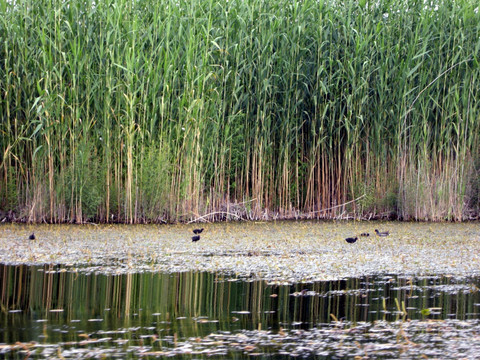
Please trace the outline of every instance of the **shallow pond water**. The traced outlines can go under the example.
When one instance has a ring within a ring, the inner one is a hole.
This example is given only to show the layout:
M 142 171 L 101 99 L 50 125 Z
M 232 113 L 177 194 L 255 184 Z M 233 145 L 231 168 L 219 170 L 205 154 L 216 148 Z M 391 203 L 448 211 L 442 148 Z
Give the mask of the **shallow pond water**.
M 12 358 L 85 358 L 92 357 L 145 358 L 174 355 L 190 358 L 204 358 L 216 355 L 236 358 L 261 357 L 287 358 L 292 355 L 317 358 L 366 356 L 377 358 L 420 355 L 449 357 L 466 356 L 480 350 L 478 339 L 480 328 L 480 278 L 457 279 L 449 276 L 411 277 L 387 275 L 293 285 L 276 285 L 263 280 L 244 281 L 214 273 L 187 272 L 171 274 L 132 273 L 119 275 L 73 272 L 62 266 L 0 265 L 1 298 L 0 331 L 0 353 Z
M 323 358 L 476 358 L 480 352 L 480 225 L 476 223 L 458 224 L 339 222 L 297 222 L 255 223 L 207 224 L 199 242 L 191 243 L 193 225 L 149 226 L 0 225 L 0 354 L 8 358 L 151 358 L 171 356 L 186 358 L 289 358 L 293 356 Z M 344 241 L 346 237 L 357 236 L 364 232 L 371 234 L 350 245 Z M 391 231 L 388 237 L 374 237 L 374 228 Z M 27 240 L 34 230 L 37 239 Z

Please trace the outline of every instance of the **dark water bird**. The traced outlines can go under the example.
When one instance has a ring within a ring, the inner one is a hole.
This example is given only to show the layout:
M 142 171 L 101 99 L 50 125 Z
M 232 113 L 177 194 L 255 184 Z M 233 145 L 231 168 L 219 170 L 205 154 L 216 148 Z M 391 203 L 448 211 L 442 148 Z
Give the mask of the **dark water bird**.
M 375 231 L 377 235 L 377 236 L 384 237 L 388 236 L 389 235 L 389 231 L 381 232 L 377 229 L 375 229 Z
M 200 236 L 198 235 L 196 235 L 192 237 L 192 242 L 196 242 L 200 240 Z
M 345 239 L 347 242 L 348 243 L 354 243 L 356 242 L 358 238 L 356 237 L 349 237 Z
M 33 233 L 29 236 L 29 240 L 35 240 L 35 234 Z
M 361 233 L 360 236 L 365 237 L 371 236 L 370 235 L 370 234 L 365 232 L 363 233 Z
M 202 229 L 193 229 L 193 233 L 195 234 L 199 234 L 203 232 L 204 228 L 200 228 Z

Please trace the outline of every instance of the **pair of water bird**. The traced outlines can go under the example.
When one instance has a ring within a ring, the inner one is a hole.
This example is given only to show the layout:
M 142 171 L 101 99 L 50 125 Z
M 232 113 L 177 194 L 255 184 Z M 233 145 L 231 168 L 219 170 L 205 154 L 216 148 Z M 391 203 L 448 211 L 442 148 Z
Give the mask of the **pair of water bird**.
M 385 237 L 389 235 L 389 231 L 380 232 L 378 229 L 375 229 L 376 235 L 380 237 Z M 358 237 L 349 237 L 345 239 L 347 242 L 348 243 L 355 243 L 358 239 Z M 368 236 L 371 234 L 367 233 L 363 233 L 359 236 Z
M 193 233 L 196 234 L 196 235 L 192 237 L 192 242 L 196 242 L 200 240 L 200 235 L 197 235 L 203 232 L 204 228 L 200 228 L 202 229 L 193 229 Z

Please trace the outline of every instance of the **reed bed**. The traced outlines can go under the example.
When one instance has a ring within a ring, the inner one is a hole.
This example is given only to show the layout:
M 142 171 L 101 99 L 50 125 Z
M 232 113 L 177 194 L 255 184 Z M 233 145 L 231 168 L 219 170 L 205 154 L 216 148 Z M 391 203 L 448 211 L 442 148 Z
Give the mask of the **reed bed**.
M 163 1 L 19 0 L 0 2 L 0 208 L 6 217 L 33 222 L 164 222 L 203 219 L 347 218 L 393 217 L 423 220 L 462 220 L 478 217 L 480 206 L 480 136 L 479 85 L 480 15 L 476 0 L 454 2 L 393 0 L 383 4 L 365 1 L 219 0 Z

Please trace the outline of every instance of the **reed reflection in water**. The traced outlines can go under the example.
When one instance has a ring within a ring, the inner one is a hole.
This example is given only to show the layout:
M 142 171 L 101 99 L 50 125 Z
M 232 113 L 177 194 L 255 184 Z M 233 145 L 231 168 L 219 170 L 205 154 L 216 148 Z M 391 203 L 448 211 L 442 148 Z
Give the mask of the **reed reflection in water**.
M 218 274 L 190 272 L 172 274 L 154 273 L 141 273 L 116 275 L 88 274 L 60 266 L 48 265 L 40 267 L 21 265 L 0 265 L 0 344 L 32 341 L 54 343 L 76 341 L 95 332 L 111 333 L 113 340 L 145 337 L 153 342 L 168 336 L 177 338 L 200 337 L 214 332 L 259 329 L 278 331 L 289 328 L 309 328 L 326 325 L 333 319 L 355 322 L 382 320 L 396 320 L 400 317 L 411 319 L 424 319 L 428 308 L 428 319 L 479 319 L 479 278 L 456 279 L 442 276 L 417 278 L 390 276 L 370 277 L 337 281 L 289 285 L 270 284 L 264 281 L 241 281 Z

